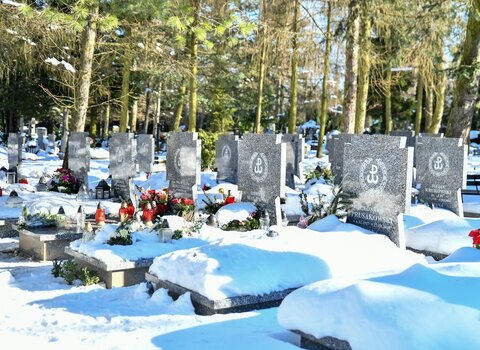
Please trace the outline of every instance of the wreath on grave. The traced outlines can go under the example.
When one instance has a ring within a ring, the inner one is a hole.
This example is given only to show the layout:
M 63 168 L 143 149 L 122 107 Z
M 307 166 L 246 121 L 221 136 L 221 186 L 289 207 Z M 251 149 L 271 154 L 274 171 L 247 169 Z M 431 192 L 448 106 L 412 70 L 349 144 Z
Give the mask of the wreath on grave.
M 54 171 L 52 182 L 51 180 L 51 190 L 53 191 L 62 192 L 70 194 L 74 193 L 78 193 L 79 186 L 77 181 L 70 169 L 59 168 Z
M 132 237 L 132 233 L 134 230 L 132 224 L 133 224 L 133 220 L 132 219 L 127 221 L 121 222 L 115 231 L 114 235 L 113 235 L 108 239 L 107 244 L 112 245 L 132 245 L 133 243 Z

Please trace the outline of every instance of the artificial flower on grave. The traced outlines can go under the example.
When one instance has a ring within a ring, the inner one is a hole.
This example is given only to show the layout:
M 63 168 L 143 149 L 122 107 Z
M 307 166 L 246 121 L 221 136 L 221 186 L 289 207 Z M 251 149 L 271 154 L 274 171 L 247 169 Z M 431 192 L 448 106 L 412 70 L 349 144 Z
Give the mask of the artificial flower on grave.
M 213 200 L 206 192 L 209 188 L 208 186 L 204 185 L 202 189 L 206 198 L 202 200 L 205 204 L 205 211 L 210 214 L 215 214 L 222 207 L 226 205 L 235 203 L 235 197 L 231 195 L 231 191 L 229 189 L 227 195 L 221 187 L 218 192 L 222 195 L 222 198 L 218 198 L 214 194 Z
M 28 184 L 28 183 L 27 179 L 23 178 L 19 180 L 19 183 L 22 184 Z
M 170 204 L 171 202 L 171 207 L 173 212 L 175 215 L 182 216 L 186 218 L 191 216 L 191 219 L 193 219 L 193 215 L 195 208 L 195 202 L 191 199 L 184 197 L 182 198 L 172 198 Z
M 147 203 L 150 203 L 152 207 L 156 207 L 156 215 L 162 215 L 169 211 L 169 205 L 168 200 L 169 198 L 168 193 L 168 189 L 156 190 L 149 189 L 145 190 L 144 188 L 140 187 L 139 189 L 141 193 L 140 196 L 140 206 L 143 211 Z
M 60 192 L 64 192 L 69 194 L 78 192 L 78 184 L 70 169 L 59 168 L 54 171 L 52 182 L 51 180 L 51 190 Z
M 474 229 L 476 230 L 471 230 L 469 234 L 469 237 L 471 237 L 473 242 L 473 247 L 477 249 L 480 249 L 480 229 Z
M 108 239 L 107 244 L 112 245 L 132 245 L 133 242 L 132 237 L 132 232 L 134 231 L 132 226 L 134 222 L 132 218 L 123 222 L 121 222 L 117 228 L 112 236 Z
M 252 212 L 247 219 L 243 220 L 233 220 L 231 221 L 227 224 L 222 225 L 221 229 L 227 231 L 250 231 L 255 229 L 259 229 L 260 225 L 260 212 Z

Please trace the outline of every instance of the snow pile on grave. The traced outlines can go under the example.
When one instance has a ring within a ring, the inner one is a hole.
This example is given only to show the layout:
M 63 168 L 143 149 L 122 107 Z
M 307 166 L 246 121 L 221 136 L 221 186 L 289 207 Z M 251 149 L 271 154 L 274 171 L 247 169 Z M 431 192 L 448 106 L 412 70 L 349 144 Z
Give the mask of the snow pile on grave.
M 255 230 L 245 234 L 228 233 L 225 238 L 216 243 L 187 250 L 176 251 L 156 258 L 149 271 L 162 280 L 167 280 L 197 292 L 213 300 L 244 295 L 259 295 L 291 288 L 296 288 L 312 282 L 336 276 L 347 276 L 374 271 L 399 270 L 418 262 L 425 262 L 424 257 L 398 249 L 386 236 L 374 234 L 366 234 L 347 225 L 345 231 L 340 224 L 335 231 L 319 233 L 308 229 L 304 230 L 294 227 L 273 227 L 279 232 L 279 236 L 272 238 L 265 236 L 261 230 Z
M 90 155 L 91 159 L 109 159 L 109 151 L 103 148 L 90 148 Z
M 448 273 L 442 271 L 441 264 L 435 265 L 436 269 L 417 264 L 400 273 L 365 279 L 334 279 L 318 282 L 295 291 L 285 298 L 279 309 L 278 318 L 280 325 L 287 329 L 300 331 L 318 338 L 329 336 L 348 341 L 352 348 L 357 350 L 368 349 L 480 349 L 480 338 L 477 333 L 480 328 L 480 300 L 477 293 L 480 288 L 480 278 L 462 274 L 462 267 Z M 474 263 L 476 270 L 480 273 L 480 263 Z
M 245 202 L 240 203 L 235 203 L 227 205 L 219 209 L 216 214 L 217 220 L 219 227 L 225 225 L 234 220 L 244 221 L 252 215 L 257 209 L 255 205 L 251 203 Z

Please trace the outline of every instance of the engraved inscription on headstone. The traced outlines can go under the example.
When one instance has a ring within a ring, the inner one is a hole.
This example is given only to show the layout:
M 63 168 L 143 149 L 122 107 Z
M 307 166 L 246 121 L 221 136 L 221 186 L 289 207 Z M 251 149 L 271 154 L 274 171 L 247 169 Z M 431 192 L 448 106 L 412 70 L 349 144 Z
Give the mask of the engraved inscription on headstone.
M 461 139 L 451 138 L 422 137 L 418 139 L 417 146 L 416 164 L 417 176 L 417 185 L 419 188 L 419 199 L 439 207 L 451 210 L 460 216 L 463 216 L 463 208 L 461 198 L 461 189 L 465 187 L 466 183 L 466 170 L 467 148 L 463 144 Z
M 138 171 L 143 172 L 152 172 L 153 168 L 154 156 L 154 137 L 150 134 L 139 134 L 137 140 L 137 159 Z
M 285 197 L 286 151 L 286 145 L 282 141 L 282 135 L 270 135 L 246 134 L 239 143 L 238 187 L 242 192 L 242 200 L 253 202 L 260 206 L 264 207 L 269 213 L 274 223 L 281 224 L 281 219 L 280 206 L 274 204 L 279 202 L 278 198 Z
M 133 178 L 136 174 L 136 141 L 133 133 L 114 133 L 109 142 L 109 156 L 110 160 L 109 171 L 112 177 L 112 196 L 118 198 L 125 200 L 133 197 Z
M 87 132 L 71 132 L 70 135 L 68 145 L 69 167 L 72 172 L 80 185 L 86 184 L 88 191 L 88 172 L 90 168 L 90 149 L 88 141 L 89 136 Z
M 216 157 L 217 177 L 217 181 L 222 181 L 229 182 L 235 184 L 237 183 L 238 157 L 238 136 L 231 134 L 220 135 L 216 143 Z
M 354 196 L 353 205 L 347 217 L 347 222 L 352 223 L 377 233 L 384 234 L 400 247 L 405 248 L 403 224 L 403 213 L 408 213 L 410 208 L 413 156 L 413 149 L 405 147 L 406 137 L 358 135 L 351 137 L 351 142 L 345 144 L 343 189 Z
M 174 132 L 167 138 L 167 159 L 166 163 L 167 173 L 167 178 L 169 181 L 169 191 L 176 197 L 184 197 L 196 199 L 197 195 L 197 186 L 200 182 L 201 152 L 201 140 L 198 139 L 198 134 L 189 132 Z

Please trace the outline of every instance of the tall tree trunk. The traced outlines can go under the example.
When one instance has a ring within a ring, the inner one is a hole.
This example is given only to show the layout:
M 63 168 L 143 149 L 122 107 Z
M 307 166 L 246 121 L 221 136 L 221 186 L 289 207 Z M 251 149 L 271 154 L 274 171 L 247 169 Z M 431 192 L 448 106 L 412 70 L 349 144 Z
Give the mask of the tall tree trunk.
M 190 33 L 189 49 L 190 53 L 191 67 L 189 82 L 189 132 L 196 132 L 197 105 L 197 78 L 198 62 L 197 58 L 198 54 L 198 47 L 196 31 L 192 29 Z M 194 13 L 194 19 L 192 25 L 194 29 L 198 24 L 198 18 L 200 9 L 200 5 L 198 0 L 191 0 L 191 5 L 193 9 Z
M 85 126 L 88 104 L 91 80 L 93 58 L 96 39 L 96 33 L 99 9 L 99 2 L 95 1 L 89 9 L 89 13 L 87 17 L 87 24 L 82 34 L 81 47 L 80 66 L 78 72 L 78 81 L 76 85 L 74 102 L 75 108 L 75 123 L 74 130 L 81 132 L 85 131 Z
M 330 66 L 331 37 L 331 28 L 332 6 L 332 2 L 328 0 L 327 5 L 327 27 L 325 47 L 324 66 L 324 70 L 322 86 L 321 108 L 320 123 L 320 128 L 318 144 L 317 151 L 317 157 L 322 157 L 323 153 L 323 140 L 324 138 L 327 120 L 327 104 L 328 90 L 327 92 L 328 85 Z
M 432 123 L 433 110 L 434 104 L 434 91 L 433 82 L 429 82 L 425 87 L 425 95 L 426 101 L 425 106 L 426 104 L 425 113 L 425 129 L 427 132 L 430 128 Z
M 148 132 L 149 123 L 150 105 L 151 93 L 150 82 L 147 82 L 146 95 L 146 105 L 144 123 L 144 134 L 147 134 Z
M 153 129 L 153 133 L 155 140 L 155 144 L 157 145 L 158 144 L 159 136 L 159 124 L 161 117 L 161 107 L 162 87 L 162 83 L 160 82 L 158 86 L 157 94 L 157 98 L 155 104 L 155 113 Z
M 261 12 L 260 16 L 261 20 L 260 27 L 260 32 L 261 48 L 259 64 L 258 69 L 258 77 L 257 92 L 258 96 L 257 100 L 256 115 L 254 127 L 254 133 L 261 133 L 261 120 L 262 112 L 263 94 L 263 90 L 265 71 L 265 61 L 267 48 L 266 41 L 266 0 L 262 0 L 261 5 Z
M 107 100 L 105 104 L 105 113 L 104 122 L 103 133 L 102 138 L 107 138 L 109 132 L 110 114 L 110 107 L 111 109 L 110 102 L 110 91 L 108 91 L 107 98 Z
M 479 78 L 472 66 L 470 74 L 462 74 L 457 77 L 455 86 L 454 97 L 451 111 L 449 116 L 446 135 L 448 137 L 461 137 L 466 143 L 468 138 L 473 116 L 475 111 L 478 94 L 479 84 Z M 462 55 L 460 63 L 461 67 L 467 67 L 480 62 L 480 0 L 474 0 L 472 5 L 469 10 L 466 33 L 465 41 L 463 46 Z
M 392 130 L 392 115 L 391 92 L 391 86 L 392 74 L 391 65 L 389 62 L 388 65 L 386 69 L 385 88 L 385 107 L 384 105 L 385 111 L 385 134 L 389 134 Z
M 183 97 L 185 96 L 187 85 L 186 87 L 186 82 L 182 82 L 182 83 L 179 89 L 179 93 L 180 99 L 175 109 L 174 116 L 173 131 L 180 131 L 180 124 L 182 116 L 183 108 L 183 103 L 184 105 Z
M 119 131 L 123 133 L 127 131 L 127 127 L 129 124 L 129 108 L 130 86 L 130 74 L 133 62 L 133 58 L 128 53 L 124 58 L 124 63 L 122 71 L 122 76 L 121 95 L 120 100 L 121 98 L 121 113 L 120 120 Z
M 370 61 L 370 46 L 371 24 L 368 11 L 367 4 L 363 3 L 361 14 L 362 29 L 360 35 L 360 42 L 359 49 L 360 47 L 358 70 L 358 80 L 355 123 L 355 133 L 362 134 L 365 127 L 366 111 L 369 83 Z
M 359 17 L 359 4 L 358 0 L 351 0 L 349 4 L 349 14 L 347 28 L 346 44 L 345 79 L 344 97 L 343 116 L 343 133 L 353 133 L 355 126 L 356 103 L 357 89 L 358 63 L 359 46 L 358 48 L 359 26 L 360 22 Z
M 297 91 L 298 71 L 297 73 L 298 65 L 298 46 L 297 42 L 298 30 L 299 25 L 298 25 L 300 9 L 300 0 L 294 0 L 294 13 L 292 27 L 292 48 L 291 71 L 290 94 L 290 104 L 289 115 L 288 132 L 292 134 L 296 133 L 297 106 Z
M 131 132 L 135 133 L 137 129 L 138 111 L 138 100 L 139 99 L 135 98 L 133 100 L 131 112 L 131 117 L 130 132 Z
M 434 113 L 432 118 L 432 122 L 429 129 L 427 131 L 430 133 L 438 133 L 440 129 L 444 110 L 445 99 L 445 95 L 447 82 L 447 77 L 446 73 L 444 69 L 444 63 L 442 60 L 437 66 L 437 74 L 435 92 L 435 106 Z
M 420 73 L 418 73 L 417 90 L 417 105 L 416 109 L 415 128 L 415 134 L 417 137 L 420 133 L 421 124 L 423 111 L 423 97 L 424 83 L 423 78 Z

